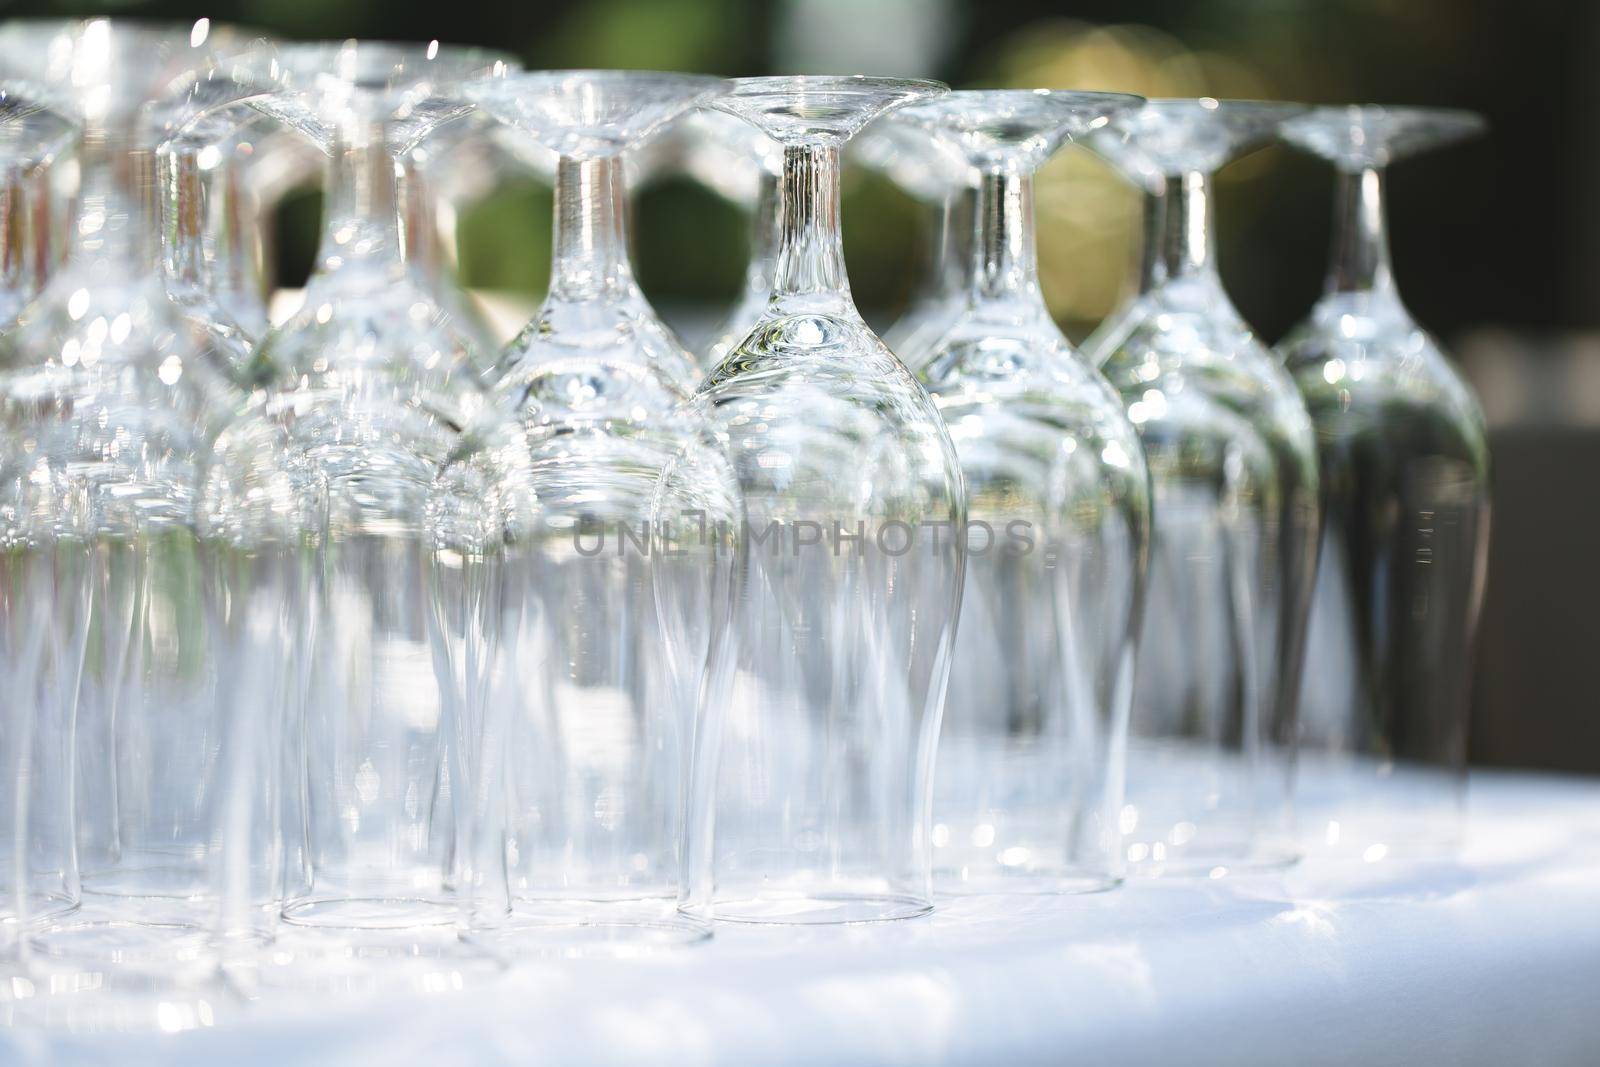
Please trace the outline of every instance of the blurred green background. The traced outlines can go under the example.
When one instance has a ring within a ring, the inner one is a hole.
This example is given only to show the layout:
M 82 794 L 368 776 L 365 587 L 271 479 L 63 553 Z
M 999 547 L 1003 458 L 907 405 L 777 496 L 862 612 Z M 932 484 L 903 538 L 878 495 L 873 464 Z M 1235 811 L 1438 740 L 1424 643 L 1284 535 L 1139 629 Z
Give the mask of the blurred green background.
M 1600 721 L 1586 667 L 1600 639 L 1600 557 L 1591 549 L 1600 530 L 1600 496 L 1592 488 L 1600 446 L 1600 266 L 1600 65 L 1600 4 L 1578 0 L 898 0 L 594 0 L 514 4 L 469 0 L 443 5 L 422 0 L 103 0 L 99 4 L 0 2 L 0 15 L 107 14 L 242 22 L 290 39 L 364 37 L 480 44 L 516 52 L 529 67 L 626 67 L 692 70 L 720 74 L 858 72 L 937 77 L 958 86 L 1102 88 L 1142 93 L 1448 105 L 1486 113 L 1491 136 L 1401 164 L 1390 181 L 1395 270 L 1411 310 L 1455 352 L 1485 402 L 1496 456 L 1496 528 L 1474 710 L 1473 759 L 1485 763 L 1600 770 Z M 1269 341 L 1304 314 L 1318 292 L 1329 234 L 1331 175 L 1316 161 L 1271 148 L 1223 170 L 1217 189 L 1221 271 L 1239 307 Z M 1085 335 L 1122 294 L 1133 264 L 1138 199 L 1082 149 L 1067 149 L 1041 173 L 1038 202 L 1040 257 L 1047 300 L 1072 336 Z M 637 191 L 636 264 L 644 288 L 672 322 L 713 320 L 742 284 L 748 223 L 741 210 L 683 178 L 662 178 Z M 925 252 L 926 211 L 878 177 L 857 170 L 846 177 L 846 251 L 857 301 L 875 323 L 889 322 L 906 300 Z M 549 264 L 549 190 L 532 177 L 508 176 L 460 218 L 461 271 L 467 284 L 537 300 Z M 319 201 L 311 189 L 291 200 L 279 224 L 280 282 L 297 285 L 312 258 Z

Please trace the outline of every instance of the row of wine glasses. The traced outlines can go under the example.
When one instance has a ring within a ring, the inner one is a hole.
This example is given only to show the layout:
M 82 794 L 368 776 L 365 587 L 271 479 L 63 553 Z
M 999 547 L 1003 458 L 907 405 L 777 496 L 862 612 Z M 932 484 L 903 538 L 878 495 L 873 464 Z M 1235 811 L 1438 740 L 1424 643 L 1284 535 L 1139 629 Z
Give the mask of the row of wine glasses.
M 1223 875 L 1286 865 L 1300 854 L 1290 817 L 1296 742 L 1353 804 L 1333 803 L 1318 840 L 1368 858 L 1447 845 L 1464 775 L 1464 676 L 1482 582 L 1487 461 L 1475 402 L 1395 294 L 1384 238 L 1382 168 L 1393 158 L 1473 131 L 1478 120 L 1455 113 L 1013 90 L 951 92 L 938 83 L 865 77 L 721 78 L 650 72 L 522 72 L 508 55 L 436 44 L 275 44 L 204 22 L 180 29 L 95 20 L 0 25 L 1 235 L 14 314 L 0 333 L 0 637 L 8 706 L 0 738 L 11 815 L 0 829 L 0 948 L 32 968 L 85 959 L 167 970 L 225 955 L 270 981 L 259 945 L 325 969 L 467 951 L 506 959 L 551 947 L 677 944 L 707 937 L 713 921 L 825 923 L 901 919 L 930 910 L 935 884 L 954 892 L 1077 892 L 1114 887 L 1126 873 Z M 1228 301 L 1215 265 L 1210 176 L 1235 156 L 1278 136 L 1338 167 L 1340 224 L 1327 296 L 1277 353 L 1265 347 Z M 1147 233 L 1138 294 L 1079 351 L 1052 322 L 1038 287 L 1031 175 L 1069 141 L 1086 143 L 1146 193 Z M 682 166 L 754 205 L 746 291 L 700 358 L 652 310 L 628 264 L 628 166 Z M 483 152 L 554 174 L 553 280 L 538 314 L 499 354 L 451 273 L 443 222 Z M 841 245 L 841 154 L 859 133 L 862 155 L 938 210 L 942 261 L 886 346 L 853 305 Z M 300 310 L 265 329 L 263 208 L 321 156 L 325 199 L 322 239 Z

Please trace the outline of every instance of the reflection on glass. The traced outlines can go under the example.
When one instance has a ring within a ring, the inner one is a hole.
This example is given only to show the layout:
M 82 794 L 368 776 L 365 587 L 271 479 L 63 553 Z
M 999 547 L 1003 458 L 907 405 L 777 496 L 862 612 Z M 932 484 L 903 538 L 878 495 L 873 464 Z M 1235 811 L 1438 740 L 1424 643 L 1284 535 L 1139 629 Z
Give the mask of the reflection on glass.
M 1301 807 L 1308 849 L 1366 859 L 1447 852 L 1459 841 L 1473 640 L 1481 602 L 1488 531 L 1488 455 L 1482 416 L 1475 398 L 1433 338 L 1414 321 L 1401 301 L 1390 267 L 1383 174 L 1390 162 L 1482 131 L 1482 119 L 1468 113 L 1406 108 L 1319 108 L 1284 125 L 1285 140 L 1332 163 L 1336 169 L 1336 231 L 1325 291 L 1308 318 L 1278 346 L 1316 425 L 1321 468 L 1324 525 L 1301 695 Z
M 468 340 L 485 370 L 493 366 L 494 338 L 481 312 L 458 282 L 454 262 L 454 223 L 458 201 L 449 194 L 456 191 L 447 181 L 441 188 L 441 180 L 449 176 L 451 161 L 470 157 L 461 148 L 489 140 L 484 135 L 485 120 L 478 116 L 467 116 L 443 126 L 428 142 L 411 146 L 399 154 L 400 179 L 399 194 L 403 249 L 412 277 L 446 313 Z
M 893 113 L 898 123 L 925 131 L 962 156 L 980 176 L 971 288 L 953 325 L 931 346 L 922 376 L 950 428 L 966 482 L 970 528 L 965 588 L 937 765 L 932 840 L 936 878 L 957 891 L 1070 892 L 1109 888 L 1121 878 L 1117 828 L 1136 635 L 1150 522 L 1148 479 L 1137 434 L 1110 385 L 1071 346 L 1052 320 L 1040 294 L 1034 240 L 1033 173 L 1059 146 L 1143 102 L 1137 96 L 1041 91 L 958 92 Z
M 1293 383 L 1233 307 L 1216 272 L 1210 175 L 1230 159 L 1270 138 L 1283 120 L 1301 110 L 1291 105 L 1202 100 L 1155 101 L 1092 135 L 1091 144 L 1146 192 L 1146 236 L 1139 290 L 1084 346 L 1117 390 L 1144 443 L 1154 496 L 1148 603 L 1143 625 L 1130 734 L 1127 802 L 1120 819 L 1127 861 L 1135 873 L 1211 874 L 1292 862 L 1291 789 L 1295 701 L 1316 539 L 1317 473 L 1311 425 Z
M 839 233 L 839 155 L 842 144 L 883 111 L 944 92 L 936 83 L 863 78 L 758 78 L 739 81 L 716 105 L 747 120 L 784 145 L 780 251 L 772 299 L 756 328 L 711 373 L 700 389 L 737 469 L 749 521 L 748 565 L 736 624 L 741 646 L 735 694 L 701 730 L 690 829 L 687 910 L 730 920 L 801 923 L 885 920 L 922 914 L 931 907 L 930 778 L 962 584 L 964 495 L 951 439 L 928 393 L 868 329 L 851 300 Z
M 749 123 L 717 110 L 695 112 L 679 125 L 681 140 L 688 142 L 682 152 L 684 169 L 697 180 L 747 208 L 750 213 L 750 245 L 744 285 L 733 306 L 712 332 L 699 357 L 702 369 L 714 368 L 743 340 L 760 319 L 770 298 L 778 250 L 778 185 L 782 170 L 782 147 Z
M 294 130 L 288 129 L 269 116 L 262 116 L 242 129 L 228 144 L 216 166 L 209 171 L 208 200 L 212 222 L 206 233 L 207 257 L 210 261 L 213 289 L 229 316 L 259 342 L 270 329 L 268 302 L 277 278 L 276 243 L 276 214 L 281 203 L 293 191 L 318 184 L 324 171 L 323 153 Z
M 932 221 L 928 263 L 911 296 L 910 305 L 884 333 L 884 343 L 910 368 L 920 374 L 934 345 L 965 309 L 971 278 L 977 199 L 967 159 L 944 142 L 930 139 L 919 128 L 903 121 L 899 112 L 889 112 L 855 141 L 855 158 L 888 178 L 931 211 Z

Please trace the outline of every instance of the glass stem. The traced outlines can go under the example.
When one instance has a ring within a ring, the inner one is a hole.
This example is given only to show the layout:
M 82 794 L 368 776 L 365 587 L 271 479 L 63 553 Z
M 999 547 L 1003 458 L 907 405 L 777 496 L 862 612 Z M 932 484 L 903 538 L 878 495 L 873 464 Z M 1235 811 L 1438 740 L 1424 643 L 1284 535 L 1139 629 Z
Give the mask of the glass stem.
M 1148 293 L 1174 279 L 1215 274 L 1215 241 L 1211 218 L 1212 202 L 1211 175 L 1199 172 L 1188 172 L 1167 177 L 1161 188 L 1147 193 L 1145 200 L 1144 258 L 1140 275 L 1140 293 Z
M 261 295 L 262 228 L 259 224 L 259 204 L 245 180 L 236 156 L 230 151 L 225 151 L 221 165 L 212 172 L 211 187 L 215 194 L 212 212 L 213 261 L 209 264 L 213 283 L 231 293 L 253 292 Z
M 24 187 L 25 175 L 21 167 L 8 167 L 0 178 L 0 286 L 8 293 L 31 295 L 34 290 L 32 282 L 26 238 L 26 195 Z
M 34 292 L 41 290 L 59 264 L 64 251 L 57 243 L 56 193 L 52 184 L 52 168 L 47 166 L 34 167 L 24 179 L 26 185 L 25 204 L 29 205 L 29 217 L 25 224 L 28 235 L 29 273 Z
M 442 277 L 447 257 L 441 238 L 437 209 L 426 180 L 416 161 L 408 155 L 400 165 L 401 224 L 404 256 L 425 278 L 436 279 Z
M 332 271 L 352 262 L 397 266 L 402 262 L 398 210 L 397 167 L 387 151 L 383 122 L 357 118 L 343 129 L 328 162 L 325 183 L 327 199 L 324 228 L 318 254 L 319 271 Z
M 608 298 L 635 287 L 627 255 L 625 182 L 621 160 L 614 157 L 588 160 L 562 158 L 558 163 L 554 204 L 553 268 L 550 299 L 570 302 Z
M 158 167 L 163 199 L 163 258 L 169 289 L 177 294 L 202 292 L 209 283 L 204 244 L 206 209 L 204 184 L 197 150 L 188 146 L 174 146 L 158 155 Z
M 977 240 L 973 255 L 973 277 L 975 296 L 984 301 L 1024 301 L 1043 306 L 1039 287 L 1034 229 L 1033 179 L 1031 175 L 1004 168 L 984 173 L 979 184 L 976 228 Z
M 1339 171 L 1336 176 L 1334 241 L 1325 286 L 1326 293 L 1393 293 L 1393 286 L 1387 228 L 1384 172 L 1373 167 L 1353 172 Z
M 840 223 L 840 202 L 839 147 L 833 144 L 803 144 L 786 146 L 780 191 L 779 232 L 780 248 L 773 290 L 775 298 L 819 296 L 837 300 L 841 311 L 850 307 L 848 279 L 845 268 Z

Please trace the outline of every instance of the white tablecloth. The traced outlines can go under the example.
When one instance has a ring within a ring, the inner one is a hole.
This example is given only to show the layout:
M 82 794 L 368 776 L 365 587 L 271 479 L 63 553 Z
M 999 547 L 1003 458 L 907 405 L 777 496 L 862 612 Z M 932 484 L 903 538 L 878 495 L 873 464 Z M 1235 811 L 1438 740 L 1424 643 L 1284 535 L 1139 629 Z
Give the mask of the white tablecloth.
M 458 991 L 219 1013 L 213 1025 L 177 1034 L 0 1032 L 0 1061 L 249 1064 L 731 1064 L 1320 1063 L 1600 1063 L 1600 780 L 1481 774 L 1472 783 L 1468 845 L 1459 862 L 1415 868 L 1383 862 L 1354 871 L 1309 864 L 1272 878 L 1132 883 L 1116 892 L 1084 897 L 951 899 L 926 919 L 877 926 L 807 929 L 724 927 L 705 945 L 647 958 L 546 961 Z

